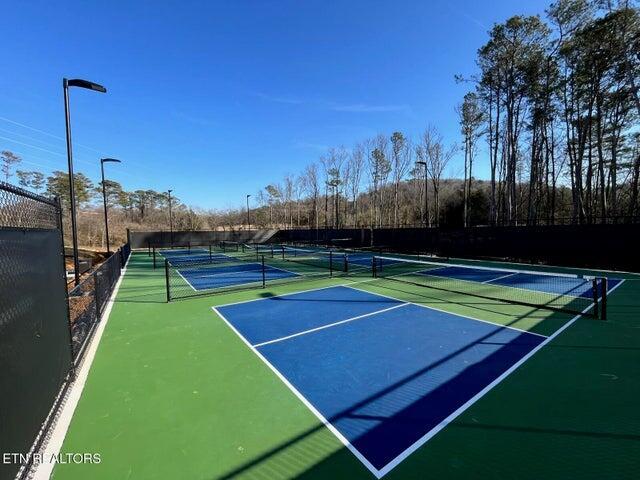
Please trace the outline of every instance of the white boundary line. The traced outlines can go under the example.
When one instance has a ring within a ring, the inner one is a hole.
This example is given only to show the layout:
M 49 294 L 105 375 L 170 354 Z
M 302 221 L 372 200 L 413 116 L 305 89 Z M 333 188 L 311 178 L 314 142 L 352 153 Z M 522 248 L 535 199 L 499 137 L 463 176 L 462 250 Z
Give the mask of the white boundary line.
M 376 478 L 381 478 L 380 472 L 324 417 L 271 363 L 249 342 L 243 337 L 240 333 L 217 309 L 217 307 L 210 307 L 227 325 L 254 354 L 267 365 L 267 366 L 291 391 L 342 443 L 346 447 L 351 451 Z
M 497 327 L 516 331 L 545 338 L 548 338 L 548 336 L 506 325 L 496 323 L 457 313 L 452 312 L 434 307 L 412 302 L 407 302 L 407 303 L 420 307 L 463 318 L 474 321 L 493 325 Z M 345 285 L 346 288 L 350 288 L 358 291 L 380 296 L 398 301 L 404 301 L 394 297 L 365 290 L 349 285 Z
M 130 254 L 110 297 L 107 306 L 98 322 L 97 328 L 85 352 L 84 360 L 82 359 L 79 371 L 76 371 L 76 378 L 71 385 L 56 420 L 49 439 L 44 448 L 43 458 L 47 459 L 60 452 L 78 403 L 80 399 L 100 341 L 107 324 L 121 284 L 125 276 L 131 256 Z M 48 480 L 51 476 L 55 465 L 52 461 L 37 465 L 31 480 Z
M 480 283 L 488 284 L 492 282 L 497 281 L 511 276 L 518 275 L 515 273 L 508 273 L 510 274 L 503 275 L 493 279 L 487 280 Z
M 546 338 L 504 372 L 452 413 L 382 468 L 378 470 L 311 404 L 251 343 L 247 341 L 237 329 L 218 311 L 218 307 L 252 302 L 266 299 L 261 298 L 242 302 L 236 302 L 211 308 L 227 325 L 275 374 L 294 394 L 361 462 L 378 480 L 388 473 L 465 411 L 522 365 L 526 361 L 574 323 L 592 307 L 590 306 L 572 318 L 565 324 L 551 335 L 547 337 L 542 335 L 513 328 L 522 332 L 540 336 Z M 347 285 L 336 285 L 333 286 L 307 290 L 312 291 L 338 287 L 343 287 L 396 300 L 392 297 L 363 290 Z M 504 328 L 512 328 L 444 311 L 443 312 L 469 319 L 487 323 Z M 607 292 L 608 296 L 625 281 L 621 280 L 618 284 Z M 418 304 L 414 305 L 439 311 L 441 310 Z M 293 295 L 302 291 L 285 294 L 279 296 Z
M 198 290 L 183 276 L 179 269 L 176 268 L 176 271 L 181 278 L 195 291 L 198 292 Z
M 264 342 L 253 345 L 256 348 L 267 345 L 276 343 L 300 336 L 322 330 L 364 318 L 379 314 L 412 304 L 409 302 L 404 302 L 397 305 L 376 311 L 356 316 L 350 318 L 303 331 L 293 334 Z
M 342 286 L 346 287 L 346 284 L 337 284 L 333 285 L 315 288 L 286 293 L 280 294 L 271 295 L 268 297 L 251 299 L 228 303 L 214 306 L 216 308 L 220 308 L 233 305 L 248 303 L 287 296 L 316 291 Z M 325 280 L 328 278 L 324 277 L 321 279 Z

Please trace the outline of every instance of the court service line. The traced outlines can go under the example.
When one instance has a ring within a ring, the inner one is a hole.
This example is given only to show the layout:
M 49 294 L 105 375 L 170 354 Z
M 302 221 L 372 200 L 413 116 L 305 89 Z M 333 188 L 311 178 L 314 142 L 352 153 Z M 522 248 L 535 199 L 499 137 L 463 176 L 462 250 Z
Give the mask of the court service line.
M 508 273 L 508 274 L 500 276 L 496 278 L 491 279 L 481 282 L 482 283 L 487 284 L 496 281 L 516 275 L 516 273 Z
M 256 348 L 267 345 L 276 343 L 293 338 L 340 325 L 367 317 L 379 314 L 405 306 L 410 305 L 410 303 L 401 303 L 401 304 L 376 311 L 356 316 L 343 320 L 310 329 L 286 336 L 253 345 Z
M 213 306 L 212 308 L 220 308 L 228 306 L 267 300 L 272 299 L 305 293 L 328 289 L 342 286 L 346 287 L 349 285 L 343 284 L 336 284 L 327 286 L 302 290 L 280 294 L 275 294 L 265 298 L 257 298 L 245 300 L 218 305 Z M 330 279 L 324 276 L 318 279 L 316 280 L 325 280 Z M 281 286 L 279 285 L 272 285 L 275 286 Z M 281 285 L 287 285 L 286 283 Z M 294 285 L 293 283 L 288 285 Z
M 548 336 L 518 328 L 489 321 L 441 309 L 428 305 L 412 302 L 406 302 L 409 304 L 424 308 L 459 317 L 478 322 L 489 324 L 501 329 L 508 329 L 544 338 L 548 338 Z M 398 301 L 402 301 L 402 300 L 394 297 L 375 292 L 372 292 L 349 285 L 345 287 L 359 291 L 387 298 Z

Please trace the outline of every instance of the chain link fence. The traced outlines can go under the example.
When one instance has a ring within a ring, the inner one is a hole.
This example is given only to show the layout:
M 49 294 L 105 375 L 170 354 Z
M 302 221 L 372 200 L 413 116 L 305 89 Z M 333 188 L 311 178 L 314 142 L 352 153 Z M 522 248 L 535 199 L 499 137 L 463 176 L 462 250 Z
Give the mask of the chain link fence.
M 59 202 L 0 181 L 0 363 L 2 370 L 0 383 L 0 452 L 18 455 L 19 461 L 12 463 L 0 462 L 0 480 L 28 477 L 33 460 L 33 454 L 41 449 L 61 404 L 74 377 L 74 370 L 81 360 L 95 327 L 104 311 L 130 253 L 129 244 L 123 246 L 73 290 L 67 292 L 61 210 Z
M 121 274 L 123 268 L 130 254 L 130 249 L 128 243 L 113 254 L 99 267 L 82 280 L 83 281 L 69 292 L 69 300 L 70 322 L 72 338 L 72 351 L 74 362 L 79 362 L 93 332 L 107 306 L 110 297 Z
M 67 383 L 73 367 L 67 305 L 61 215 L 59 203 L 0 181 L 0 363 L 2 370 L 0 377 L 0 452 L 27 454 L 42 436 L 41 432 L 59 395 L 62 386 Z M 0 464 L 0 479 L 13 478 L 20 471 L 26 471 L 27 459 L 24 463 Z

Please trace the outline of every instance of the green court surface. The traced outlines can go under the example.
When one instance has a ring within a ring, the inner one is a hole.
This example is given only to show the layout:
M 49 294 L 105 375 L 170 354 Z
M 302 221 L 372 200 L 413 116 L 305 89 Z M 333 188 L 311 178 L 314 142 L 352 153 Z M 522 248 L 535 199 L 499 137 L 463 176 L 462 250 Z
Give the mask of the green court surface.
M 288 283 L 272 287 L 165 302 L 164 271 L 154 270 L 147 253 L 133 253 L 61 451 L 101 453 L 101 464 L 58 464 L 53 479 L 183 479 L 374 478 L 373 474 L 318 419 L 212 310 L 212 306 L 332 285 L 355 283 L 361 289 L 545 335 L 555 332 L 571 319 L 569 315 L 444 293 L 357 276 Z M 608 321 L 581 317 L 383 477 L 387 479 L 415 478 L 624 479 L 638 478 L 640 467 L 640 283 L 638 275 L 614 275 L 627 280 L 609 296 Z

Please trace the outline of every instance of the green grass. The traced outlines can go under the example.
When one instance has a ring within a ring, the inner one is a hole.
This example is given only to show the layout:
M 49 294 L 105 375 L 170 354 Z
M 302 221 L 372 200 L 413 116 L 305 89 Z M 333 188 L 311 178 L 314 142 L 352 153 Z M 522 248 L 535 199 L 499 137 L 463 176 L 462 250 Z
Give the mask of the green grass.
M 133 254 L 63 446 L 63 452 L 99 452 L 103 461 L 97 465 L 58 465 L 54 471 L 54 479 L 115 479 L 318 478 L 374 478 L 358 461 L 212 311 L 210 306 L 365 279 L 356 277 L 299 282 L 165 303 L 164 271 L 154 270 L 146 253 Z M 636 478 L 640 467 L 640 417 L 636 412 L 640 392 L 640 281 L 632 276 L 610 297 L 608 322 L 581 318 L 437 435 L 384 478 L 559 478 Z M 363 289 L 549 335 L 569 319 L 565 315 L 484 300 L 408 288 L 389 281 L 366 281 L 355 285 Z

